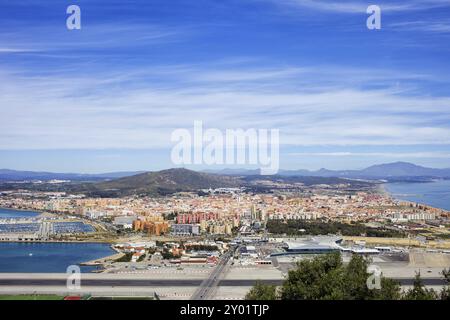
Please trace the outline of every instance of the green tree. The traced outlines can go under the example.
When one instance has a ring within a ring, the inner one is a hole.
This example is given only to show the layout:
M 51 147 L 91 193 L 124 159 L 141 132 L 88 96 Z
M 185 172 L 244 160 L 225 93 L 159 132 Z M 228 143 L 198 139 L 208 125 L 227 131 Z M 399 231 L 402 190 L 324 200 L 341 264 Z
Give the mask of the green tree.
M 342 297 L 342 288 L 341 284 L 343 269 L 341 256 L 339 252 L 328 254 L 323 256 L 319 256 L 311 260 L 307 259 L 298 262 L 296 269 L 289 271 L 288 276 L 282 287 L 281 294 L 281 299 L 294 300 L 305 300 L 330 299 L 338 299 Z
M 141 262 L 144 261 L 144 260 L 146 256 L 146 254 L 141 255 L 138 259 L 137 262 Z
M 382 288 L 378 289 L 374 289 L 373 292 L 373 299 L 380 300 L 399 300 L 403 297 L 402 296 L 400 284 L 399 282 L 388 278 L 382 277 L 380 283 Z
M 246 297 L 248 299 L 262 300 L 264 298 L 275 299 L 279 296 L 282 300 L 375 300 L 432 300 L 440 298 L 446 300 L 450 299 L 450 269 L 442 272 L 448 284 L 443 288 L 440 296 L 434 290 L 425 288 L 420 277 L 420 273 L 416 274 L 413 288 L 402 294 L 400 283 L 392 279 L 386 278 L 381 275 L 379 289 L 368 289 L 367 282 L 370 276 L 368 270 L 371 260 L 359 255 L 353 255 L 347 266 L 343 264 L 341 254 L 338 252 L 319 256 L 312 259 L 305 259 L 298 262 L 296 268 L 289 271 L 288 276 L 277 295 L 275 287 L 258 284 L 250 290 Z
M 335 300 L 367 300 L 371 299 L 388 300 L 395 300 L 401 298 L 401 292 L 399 283 L 393 280 L 381 277 L 380 281 L 381 289 L 369 289 L 367 285 L 367 281 L 370 275 L 367 270 L 371 261 L 359 255 L 353 255 L 349 263 L 345 266 L 342 262 L 341 254 L 339 252 L 317 257 L 310 260 L 303 260 L 298 263 L 296 269 L 289 271 L 288 277 L 283 284 L 281 291 L 281 299 L 320 300 L 318 299 Z
M 367 280 L 370 275 L 367 271 L 369 265 L 369 261 L 360 255 L 352 255 L 352 257 L 345 269 L 343 281 L 344 285 L 344 299 L 349 300 L 365 300 L 373 298 L 373 291 L 368 288 L 367 284 Z
M 420 276 L 420 272 L 416 274 L 413 286 L 414 287 L 410 289 L 405 293 L 404 298 L 406 300 L 436 300 L 437 296 L 436 292 L 432 289 L 428 289 L 424 287 L 423 282 Z
M 447 269 L 444 269 L 442 273 L 446 281 L 446 285 L 442 288 L 441 295 L 441 299 L 449 301 L 450 299 L 450 267 L 447 271 Z
M 245 297 L 246 300 L 276 300 L 277 298 L 277 290 L 276 286 L 272 285 L 266 285 L 258 281 L 253 288 L 249 291 Z
M 125 253 L 124 255 L 114 261 L 118 262 L 130 262 L 132 258 L 133 253 Z

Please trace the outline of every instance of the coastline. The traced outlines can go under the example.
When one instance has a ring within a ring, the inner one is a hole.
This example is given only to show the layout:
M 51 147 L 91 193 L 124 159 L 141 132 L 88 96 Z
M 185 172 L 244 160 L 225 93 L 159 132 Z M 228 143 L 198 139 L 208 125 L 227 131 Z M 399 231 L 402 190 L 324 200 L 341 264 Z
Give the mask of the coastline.
M 125 254 L 116 249 L 112 246 L 111 245 L 111 249 L 115 251 L 115 253 L 107 256 L 80 263 L 80 266 L 100 266 L 104 267 L 106 263 L 114 261 L 124 256 Z
M 377 192 L 385 196 L 389 196 L 393 197 L 392 196 L 387 190 L 385 185 L 389 182 L 384 182 L 377 185 Z
M 0 211 L 2 209 L 7 210 L 22 211 L 27 212 L 31 212 L 40 213 L 38 214 L 45 213 L 39 210 L 31 209 L 27 209 L 12 207 L 0 207 Z
M 388 182 L 384 182 L 380 184 L 379 184 L 377 188 L 377 190 L 381 195 L 388 196 L 397 201 L 400 202 L 407 204 L 415 205 L 419 205 L 432 210 L 436 210 L 446 212 L 450 212 L 450 210 L 448 210 L 444 208 L 437 207 L 423 202 L 415 201 L 408 200 L 397 197 L 391 192 L 386 188 L 386 185 L 390 183 Z M 417 182 L 412 182 L 415 183 Z
M 38 241 L 40 240 L 33 241 L 29 240 L 25 241 L 20 241 L 10 240 L 12 241 L 6 240 L 0 240 L 0 243 L 37 243 L 62 243 L 71 244 L 69 243 L 78 244 L 113 244 L 117 242 L 113 240 L 60 240 L 62 241 L 56 240 L 46 240 Z

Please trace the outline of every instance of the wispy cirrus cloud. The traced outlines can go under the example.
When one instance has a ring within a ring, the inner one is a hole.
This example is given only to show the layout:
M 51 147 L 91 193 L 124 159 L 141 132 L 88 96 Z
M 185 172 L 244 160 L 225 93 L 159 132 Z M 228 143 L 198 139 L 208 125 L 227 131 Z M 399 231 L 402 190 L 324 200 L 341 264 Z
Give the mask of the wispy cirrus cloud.
M 351 14 L 358 13 L 365 13 L 367 8 L 371 4 L 375 4 L 380 6 L 384 12 L 398 12 L 427 10 L 449 6 L 450 5 L 450 1 L 446 0 L 415 0 L 405 1 L 399 0 L 389 1 L 381 0 L 374 3 L 369 3 L 366 1 L 354 1 L 318 0 L 287 0 L 285 1 L 276 1 L 278 5 L 287 5 L 291 7 L 295 7 L 326 12 L 347 13 Z
M 92 70 L 87 74 L 64 74 L 32 75 L 18 71 L 0 73 L 0 81 L 5 84 L 0 89 L 0 106 L 3 117 L 1 123 L 0 149 L 115 148 L 151 148 L 170 147 L 170 132 L 179 127 L 191 128 L 194 120 L 202 120 L 206 126 L 222 129 L 231 128 L 276 128 L 281 130 L 281 144 L 286 145 L 379 145 L 450 144 L 450 97 L 430 97 L 426 95 L 412 95 L 387 85 L 384 89 L 372 89 L 353 87 L 351 77 L 353 71 L 346 73 L 342 70 L 334 75 L 325 88 L 322 83 L 321 73 L 326 71 L 316 67 L 316 71 L 310 66 L 298 66 L 291 69 L 278 68 L 248 68 L 248 76 L 245 67 L 236 66 L 236 73 L 232 72 L 229 65 L 223 70 L 212 70 L 207 64 L 179 67 L 157 66 L 136 72 L 127 72 Z M 306 80 L 300 70 L 309 70 Z M 375 74 L 378 79 L 383 77 L 379 69 Z M 394 73 L 390 70 L 385 77 L 391 77 Z M 152 74 L 153 68 L 158 76 Z
M 62 24 L 57 27 L 53 25 L 43 26 L 18 26 L 14 31 L 4 32 L 0 32 L 0 43 L 8 43 L 9 46 L 5 48 L 0 48 L 0 53 L 34 53 L 71 51 L 76 50 L 81 53 L 84 50 L 112 50 L 126 47 L 137 48 L 164 43 L 168 43 L 182 40 L 181 33 L 185 38 L 190 31 L 157 25 L 145 24 L 117 24 L 97 24 L 83 25 L 81 30 L 69 31 Z
M 37 50 L 33 49 L 16 48 L 6 47 L 0 47 L 0 54 L 3 53 L 24 53 L 37 52 Z
M 444 20 L 446 21 L 427 21 L 424 20 L 420 21 L 411 21 L 391 23 L 389 27 L 395 30 L 408 31 L 414 31 L 412 32 L 420 31 L 433 33 L 444 34 L 450 33 L 450 21 Z

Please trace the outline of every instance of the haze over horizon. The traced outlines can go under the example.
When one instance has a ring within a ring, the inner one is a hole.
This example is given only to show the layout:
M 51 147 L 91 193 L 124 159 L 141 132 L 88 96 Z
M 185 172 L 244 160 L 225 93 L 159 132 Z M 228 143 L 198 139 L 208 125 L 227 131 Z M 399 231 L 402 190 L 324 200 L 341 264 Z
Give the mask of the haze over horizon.
M 228 129 L 271 128 L 280 130 L 280 169 L 361 169 L 377 164 L 404 161 L 432 168 L 450 168 L 450 61 L 450 24 L 447 0 L 378 1 L 382 11 L 382 30 L 367 30 L 366 23 L 368 2 L 359 0 L 342 3 L 334 0 L 275 1 L 271 0 L 191 1 L 175 0 L 169 5 L 164 0 L 134 1 L 135 6 L 129 6 L 119 1 L 77 0 L 82 12 L 82 30 L 67 31 L 65 22 L 70 1 L 45 0 L 37 2 L 26 0 L 0 1 L 0 126 L 0 168 L 37 171 L 94 173 L 123 171 L 158 170 L 174 167 L 170 158 L 170 133 L 177 128 L 192 130 L 194 120 L 202 120 L 206 128 Z M 184 166 L 194 170 L 256 167 L 230 164 L 220 166 Z
M 182 167 L 169 167 L 156 170 L 136 170 L 118 171 L 104 172 L 106 171 L 98 172 L 58 172 L 50 170 L 39 171 L 27 170 L 20 170 L 8 168 L 0 168 L 0 175 L 8 171 L 16 171 L 19 173 L 23 172 L 46 173 L 64 174 L 97 175 L 118 174 L 122 173 L 124 174 L 117 177 L 127 176 L 147 172 L 153 172 L 176 169 L 187 169 L 200 172 L 209 172 L 213 173 L 230 172 L 241 172 L 259 170 L 259 168 L 255 168 L 235 167 L 231 168 L 227 167 L 220 167 L 218 168 L 209 166 L 205 169 L 197 169 Z M 399 162 L 385 163 L 381 163 L 362 168 L 349 168 L 332 170 L 327 168 L 321 168 L 316 170 L 312 170 L 303 168 L 288 169 L 280 168 L 279 173 L 287 172 L 306 171 L 313 173 L 319 172 L 323 170 L 339 172 L 342 171 L 361 171 L 367 169 L 378 167 L 390 167 L 397 166 L 405 168 L 410 167 L 414 167 L 426 169 L 441 169 L 450 170 L 450 168 L 431 168 L 407 162 L 397 161 Z

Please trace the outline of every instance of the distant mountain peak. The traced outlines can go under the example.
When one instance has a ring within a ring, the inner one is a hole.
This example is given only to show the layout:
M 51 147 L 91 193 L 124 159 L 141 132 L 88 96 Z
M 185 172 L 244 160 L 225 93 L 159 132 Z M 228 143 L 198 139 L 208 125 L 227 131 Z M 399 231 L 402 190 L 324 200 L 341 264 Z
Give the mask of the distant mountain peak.
M 398 162 L 387 163 L 383 164 L 379 164 L 371 166 L 367 168 L 366 169 L 374 167 L 407 167 L 422 168 L 426 168 L 409 162 L 398 161 Z

